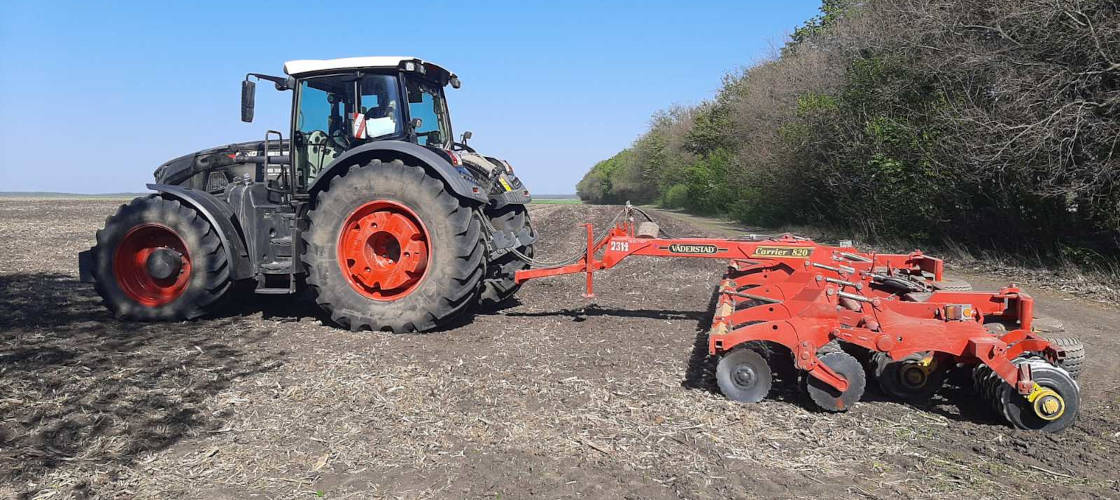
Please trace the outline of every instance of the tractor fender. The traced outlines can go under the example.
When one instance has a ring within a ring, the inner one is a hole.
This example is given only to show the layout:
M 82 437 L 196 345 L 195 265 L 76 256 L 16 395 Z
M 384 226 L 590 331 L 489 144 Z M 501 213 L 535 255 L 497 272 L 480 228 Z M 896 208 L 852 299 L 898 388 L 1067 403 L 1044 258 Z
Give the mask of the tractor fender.
M 488 200 L 487 194 L 470 173 L 464 168 L 456 168 L 444 158 L 430 149 L 409 142 L 390 140 L 372 142 L 349 150 L 336 158 L 321 172 L 308 191 L 313 193 L 325 189 L 333 177 L 342 173 L 358 159 L 367 157 L 384 161 L 400 160 L 422 167 L 444 181 L 448 186 L 451 192 L 463 198 L 485 204 Z
M 196 210 L 216 229 L 230 265 L 231 278 L 235 280 L 253 277 L 252 269 L 244 241 L 236 216 L 227 203 L 206 192 L 180 186 L 161 184 L 147 184 L 147 188 L 159 192 L 162 196 L 174 199 L 190 206 Z

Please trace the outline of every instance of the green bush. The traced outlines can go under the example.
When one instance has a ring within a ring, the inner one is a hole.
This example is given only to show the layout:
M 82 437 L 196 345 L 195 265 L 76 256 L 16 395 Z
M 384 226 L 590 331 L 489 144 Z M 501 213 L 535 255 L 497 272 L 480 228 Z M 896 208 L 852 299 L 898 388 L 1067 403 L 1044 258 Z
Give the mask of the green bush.
M 689 187 L 683 184 L 675 184 L 668 189 L 662 198 L 661 205 L 666 208 L 671 208 L 673 209 L 686 208 L 689 196 Z

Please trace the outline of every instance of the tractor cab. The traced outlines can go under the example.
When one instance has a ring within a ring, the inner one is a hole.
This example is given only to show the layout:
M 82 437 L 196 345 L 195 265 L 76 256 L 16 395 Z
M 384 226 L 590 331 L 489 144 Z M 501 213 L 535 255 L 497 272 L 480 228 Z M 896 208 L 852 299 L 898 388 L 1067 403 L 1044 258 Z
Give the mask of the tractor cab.
M 321 60 L 297 60 L 284 63 L 285 78 L 251 73 L 243 84 L 242 103 L 242 121 L 252 121 L 254 83 L 252 77 L 274 82 L 279 90 L 294 90 L 290 148 L 291 176 L 296 191 L 305 191 L 326 167 L 347 152 L 374 141 L 401 141 L 423 146 L 450 160 L 447 153 L 453 146 L 451 124 L 443 88 L 449 84 L 456 89 L 460 86 L 458 77 L 441 66 L 415 58 L 379 56 Z M 281 165 L 269 169 L 270 177 L 286 183 Z

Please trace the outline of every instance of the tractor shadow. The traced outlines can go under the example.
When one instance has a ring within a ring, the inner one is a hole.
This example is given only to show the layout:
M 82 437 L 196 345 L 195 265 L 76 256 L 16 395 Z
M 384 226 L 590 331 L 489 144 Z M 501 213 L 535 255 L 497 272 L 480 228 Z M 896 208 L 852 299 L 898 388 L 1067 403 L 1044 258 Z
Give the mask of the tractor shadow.
M 707 307 L 697 320 L 696 333 L 686 366 L 686 370 L 681 385 L 685 389 L 701 390 L 722 396 L 717 385 L 715 374 L 718 360 L 709 354 L 709 333 L 719 297 L 718 288 L 713 287 Z
M 871 375 L 867 374 L 867 389 L 861 399 L 861 403 L 898 403 L 917 410 L 941 416 L 949 420 L 1001 426 L 1005 424 L 986 402 L 977 396 L 971 385 L 971 378 L 967 373 L 957 372 L 948 376 L 944 387 L 928 401 L 920 402 L 900 401 L 881 392 Z M 705 391 L 724 398 L 716 381 L 717 358 L 709 355 L 709 331 L 719 297 L 718 290 L 713 289 L 706 311 L 702 313 L 692 313 L 698 316 L 697 331 L 687 363 L 681 386 L 686 389 Z M 828 413 L 816 406 L 804 392 L 799 375 L 793 365 L 791 353 L 783 347 L 776 346 L 765 353 L 770 363 L 774 383 L 767 398 L 799 405 L 814 412 Z
M 301 284 L 296 293 L 288 295 L 276 295 L 254 294 L 255 283 L 251 281 L 236 283 L 230 291 L 228 301 L 207 317 L 214 318 L 247 317 L 259 315 L 261 320 L 280 322 L 299 322 L 305 320 L 318 320 L 327 325 L 334 325 L 328 313 L 318 307 L 310 290 Z
M 0 482 L 11 484 L 41 483 L 36 479 L 64 465 L 81 469 L 127 466 L 141 456 L 167 448 L 187 436 L 219 428 L 232 411 L 215 404 L 212 398 L 241 379 L 279 368 L 286 352 L 268 348 L 263 341 L 273 333 L 267 328 L 244 323 L 237 317 L 221 317 L 181 323 L 137 323 L 117 321 L 105 310 L 93 288 L 69 275 L 56 273 L 0 274 L 0 429 Z M 79 484 L 74 494 L 85 497 L 87 485 Z

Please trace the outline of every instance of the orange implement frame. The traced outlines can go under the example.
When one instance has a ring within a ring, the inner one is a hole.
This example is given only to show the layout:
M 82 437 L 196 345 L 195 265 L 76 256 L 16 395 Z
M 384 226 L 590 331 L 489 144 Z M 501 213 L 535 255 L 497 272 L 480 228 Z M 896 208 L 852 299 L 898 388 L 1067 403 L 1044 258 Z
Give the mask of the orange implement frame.
M 939 353 L 963 364 L 984 364 L 1021 394 L 1028 394 L 1033 388 L 1029 365 L 1016 365 L 1011 361 L 1025 352 L 1036 352 L 1055 363 L 1064 352 L 1031 332 L 1033 299 L 1013 285 L 994 292 L 937 291 L 933 285 L 943 280 L 943 261 L 917 251 L 907 254 L 862 253 L 852 246 L 829 246 L 789 235 L 765 239 L 653 238 L 636 236 L 633 221 L 625 221 L 612 228 L 604 238 L 594 242 L 592 226 L 587 224 L 587 252 L 578 262 L 568 265 L 517 271 L 517 284 L 534 278 L 580 273 L 586 273 L 586 297 L 593 297 L 593 273 L 613 267 L 629 256 L 723 259 L 729 261 L 729 272 L 720 284 L 718 300 L 709 337 L 709 354 L 722 355 L 745 343 L 763 341 L 784 345 L 792 354 L 797 368 L 841 392 L 848 388 L 848 382 L 818 358 L 818 350 L 834 340 L 853 344 L 898 360 L 915 353 Z M 1003 335 L 993 335 L 984 326 L 986 319 L 1016 326 Z

